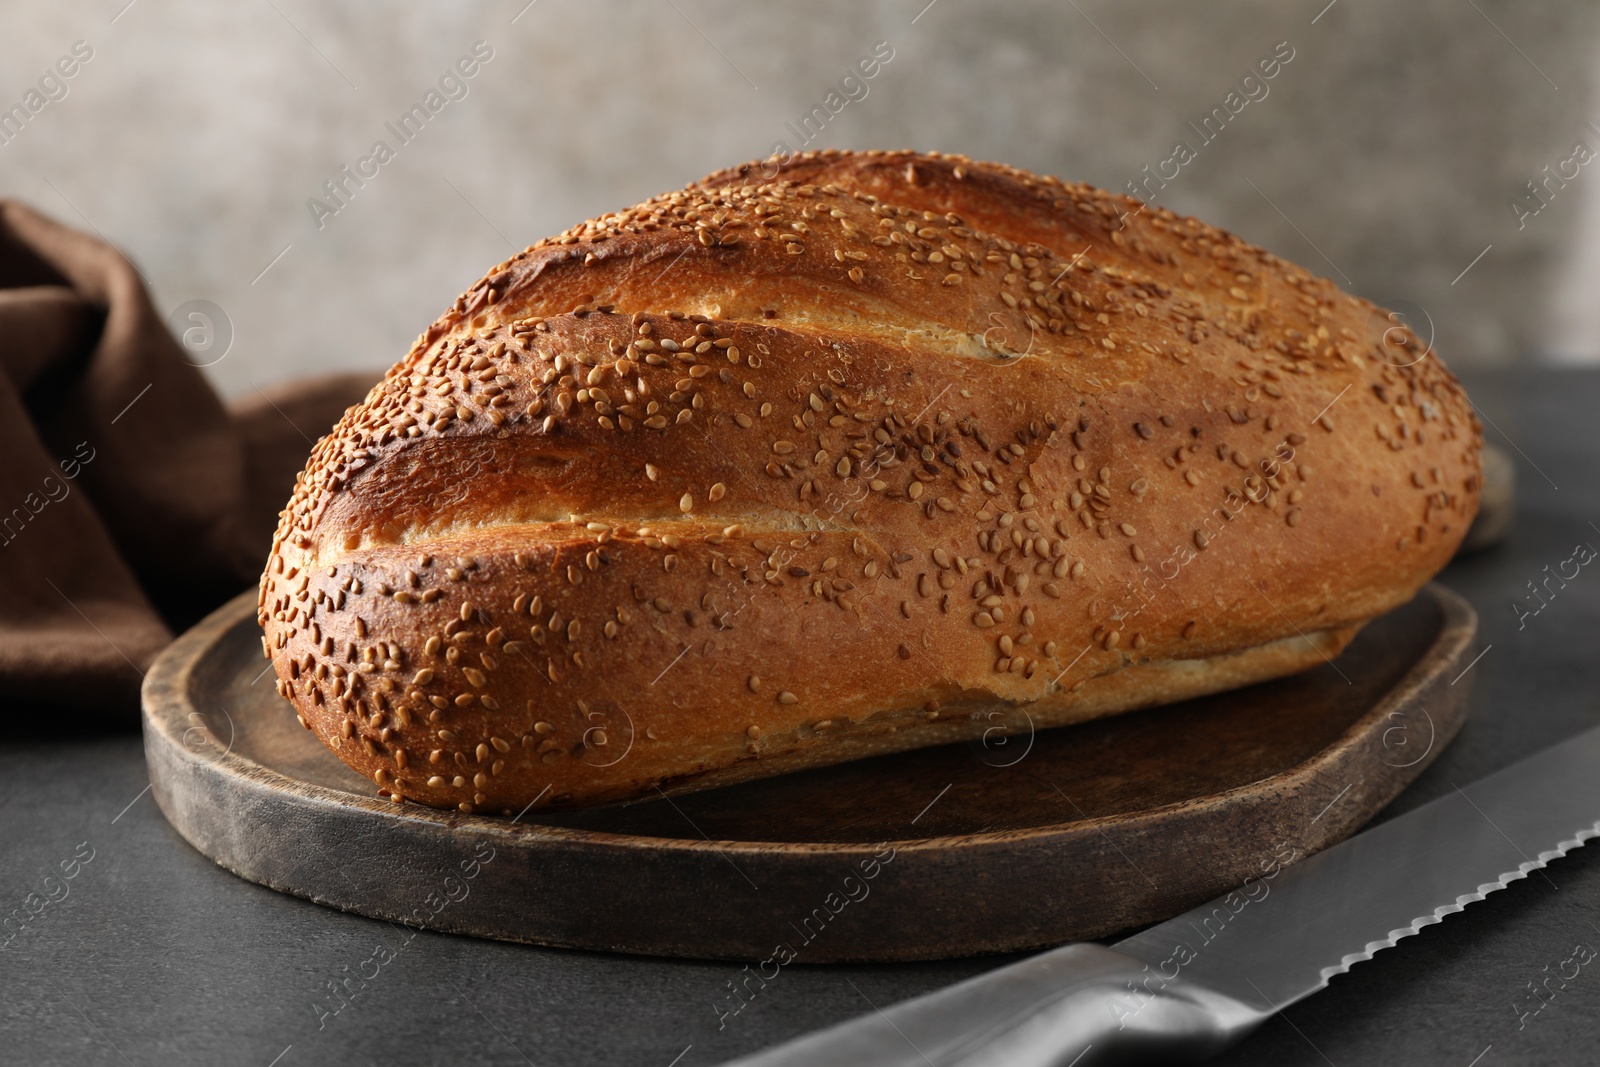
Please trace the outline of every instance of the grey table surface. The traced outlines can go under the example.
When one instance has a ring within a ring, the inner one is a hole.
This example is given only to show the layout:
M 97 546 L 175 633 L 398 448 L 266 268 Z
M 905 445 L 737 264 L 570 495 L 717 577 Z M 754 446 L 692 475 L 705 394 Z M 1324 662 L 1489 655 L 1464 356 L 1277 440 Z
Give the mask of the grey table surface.
M 366 1063 L 707 1065 L 984 971 L 998 959 L 864 966 L 788 966 L 737 1013 L 727 1014 L 737 963 L 662 960 L 545 949 L 409 930 L 322 907 L 239 880 L 194 851 L 171 829 L 150 799 L 140 740 L 132 730 L 85 737 L 46 723 L 0 752 L 0 917 L 36 893 L 59 897 L 0 939 L 0 1064 L 301 1064 Z M 1600 1058 L 1600 960 L 1586 966 L 1534 1015 L 1526 985 L 1562 967 L 1578 948 L 1600 949 L 1600 847 L 1588 847 L 1386 950 L 1279 1017 L 1216 1062 L 1230 1064 L 1589 1064 Z M 1442 579 L 1476 604 L 1486 653 L 1474 666 L 1473 714 L 1460 736 L 1382 818 L 1411 807 L 1600 722 L 1600 574 L 1584 571 L 1537 615 L 1520 621 L 1511 605 L 1583 540 L 1600 547 L 1600 372 L 1522 371 L 1472 376 L 1468 388 L 1486 418 L 1486 434 L 1517 458 L 1519 519 L 1507 544 L 1454 563 Z M 64 861 L 75 877 L 45 883 Z

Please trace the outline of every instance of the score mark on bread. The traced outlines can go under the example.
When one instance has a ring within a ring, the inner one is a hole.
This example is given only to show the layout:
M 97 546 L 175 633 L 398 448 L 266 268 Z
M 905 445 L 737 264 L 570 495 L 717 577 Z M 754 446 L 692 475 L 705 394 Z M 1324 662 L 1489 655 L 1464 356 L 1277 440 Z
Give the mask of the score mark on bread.
M 1454 378 L 1375 306 L 1224 232 L 1127 198 L 950 155 L 824 152 L 795 158 L 773 182 L 749 164 L 539 243 L 495 268 L 460 299 L 315 450 L 281 522 L 262 585 L 259 616 L 282 693 L 315 734 L 389 796 L 469 811 L 602 802 L 723 783 L 995 732 L 997 722 L 1048 727 L 1238 686 L 1316 665 L 1337 654 L 1363 622 L 1404 602 L 1447 561 L 1476 510 L 1481 432 Z

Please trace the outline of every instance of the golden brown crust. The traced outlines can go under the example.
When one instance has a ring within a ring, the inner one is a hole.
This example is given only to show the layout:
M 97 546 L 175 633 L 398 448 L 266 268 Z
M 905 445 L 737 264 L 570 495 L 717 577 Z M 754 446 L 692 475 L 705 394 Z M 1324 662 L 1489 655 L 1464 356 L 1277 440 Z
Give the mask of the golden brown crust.
M 260 617 L 283 693 L 334 752 L 394 796 L 471 810 L 614 800 L 653 790 L 704 786 L 993 731 L 1064 723 L 1248 683 L 1323 662 L 1371 618 L 1403 602 L 1448 560 L 1477 508 L 1480 430 L 1455 380 L 1409 333 L 1371 305 L 1228 234 L 1137 201 L 957 156 L 830 152 L 797 157 L 770 183 L 753 163 L 543 242 L 497 267 L 463 296 L 316 449 L 282 521 L 262 584 Z

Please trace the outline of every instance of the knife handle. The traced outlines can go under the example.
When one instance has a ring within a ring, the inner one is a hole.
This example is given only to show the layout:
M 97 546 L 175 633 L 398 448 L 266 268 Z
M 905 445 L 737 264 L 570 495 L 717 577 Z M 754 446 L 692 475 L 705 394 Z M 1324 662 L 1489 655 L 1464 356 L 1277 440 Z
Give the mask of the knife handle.
M 909 1000 L 736 1061 L 737 1067 L 820 1067 L 842 1064 L 870 1064 L 881 1067 L 1083 1067 L 1169 1058 L 1198 1059 L 1212 1054 L 1259 1026 L 1270 1014 L 1194 983 L 1167 979 L 1140 961 L 1099 944 L 1077 943 L 1047 952 L 927 995 Z

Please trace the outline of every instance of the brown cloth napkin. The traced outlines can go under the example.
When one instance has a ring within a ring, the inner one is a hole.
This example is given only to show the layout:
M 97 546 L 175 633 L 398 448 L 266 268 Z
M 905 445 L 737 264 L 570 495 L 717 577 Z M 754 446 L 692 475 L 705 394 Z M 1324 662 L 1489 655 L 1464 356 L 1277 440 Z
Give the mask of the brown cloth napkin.
M 252 394 L 247 403 L 226 407 L 163 324 L 132 265 L 108 243 L 51 221 L 14 202 L 0 200 L 0 695 L 0 717 L 42 707 L 134 722 L 140 681 L 152 658 L 181 630 L 232 595 L 255 584 L 266 557 L 272 531 L 313 442 L 379 377 L 377 373 L 328 377 Z

